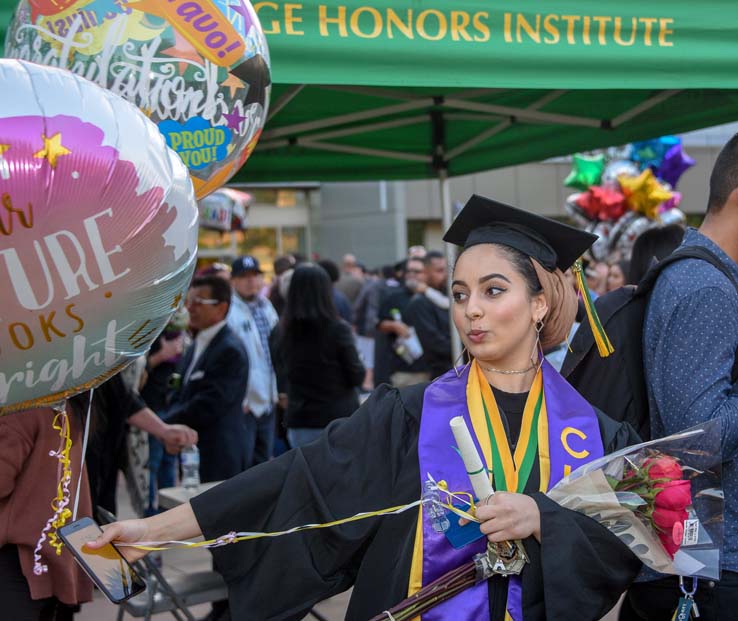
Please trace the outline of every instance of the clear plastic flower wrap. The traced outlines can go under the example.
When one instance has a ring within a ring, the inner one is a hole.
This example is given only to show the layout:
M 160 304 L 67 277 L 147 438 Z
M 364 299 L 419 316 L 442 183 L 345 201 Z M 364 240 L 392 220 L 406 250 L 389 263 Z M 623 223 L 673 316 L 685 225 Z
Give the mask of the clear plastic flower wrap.
M 629 447 L 586 464 L 563 479 L 548 492 L 548 496 L 564 507 L 589 516 L 605 526 L 619 538 L 649 567 L 661 573 L 720 579 L 720 558 L 723 542 L 723 520 L 724 500 L 721 481 L 721 421 L 709 421 L 677 434 Z

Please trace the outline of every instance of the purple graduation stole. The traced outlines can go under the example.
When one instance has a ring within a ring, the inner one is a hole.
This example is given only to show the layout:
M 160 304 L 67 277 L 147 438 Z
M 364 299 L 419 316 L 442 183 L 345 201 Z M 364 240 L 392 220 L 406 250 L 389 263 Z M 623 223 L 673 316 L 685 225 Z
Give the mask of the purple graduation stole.
M 470 368 L 468 364 L 459 377 L 453 369 L 435 381 L 425 390 L 418 446 L 421 490 L 430 473 L 435 480 L 445 480 L 449 490 L 472 492 L 471 485 L 463 463 L 455 448 L 455 441 L 449 425 L 450 419 L 463 415 L 483 464 L 487 463 L 475 434 L 467 403 L 467 385 Z M 593 408 L 545 359 L 542 366 L 543 391 L 547 416 L 550 467 L 549 488 L 578 467 L 604 454 L 597 416 Z M 422 520 L 422 510 L 419 517 L 422 521 L 422 584 L 426 585 L 451 570 L 471 561 L 472 557 L 486 549 L 486 539 L 480 539 L 458 550 L 454 549 L 443 534 L 435 532 L 428 520 Z M 466 590 L 422 615 L 422 621 L 474 621 L 489 620 L 488 585 L 485 581 Z M 516 621 L 522 621 L 522 593 L 520 576 L 510 578 L 507 607 L 509 617 Z

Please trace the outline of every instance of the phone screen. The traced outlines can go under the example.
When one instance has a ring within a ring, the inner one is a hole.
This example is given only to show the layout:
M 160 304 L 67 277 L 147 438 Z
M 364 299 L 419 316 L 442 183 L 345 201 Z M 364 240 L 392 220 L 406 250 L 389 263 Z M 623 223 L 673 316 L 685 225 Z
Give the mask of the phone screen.
M 79 530 L 70 531 L 65 529 L 63 538 L 68 546 L 74 550 L 75 554 L 82 562 L 83 567 L 111 600 L 116 603 L 124 600 L 141 591 L 145 588 L 145 584 L 128 563 L 110 543 L 98 550 L 93 550 L 85 546 L 86 542 L 94 540 L 101 532 L 99 526 L 91 520 Z

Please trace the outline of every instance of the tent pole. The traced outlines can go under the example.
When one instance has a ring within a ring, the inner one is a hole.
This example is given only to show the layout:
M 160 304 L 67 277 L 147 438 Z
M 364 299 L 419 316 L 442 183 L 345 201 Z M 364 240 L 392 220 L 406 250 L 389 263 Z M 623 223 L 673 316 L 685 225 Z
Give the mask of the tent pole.
M 441 201 L 443 231 L 447 231 L 451 225 L 453 218 L 448 176 L 446 168 L 442 167 L 438 169 L 439 186 Z M 453 319 L 453 300 L 449 310 L 449 321 L 451 341 L 452 360 L 455 362 L 460 357 L 462 349 L 460 338 L 454 326 Z M 452 277 L 452 271 L 455 259 L 455 250 L 453 244 L 445 243 L 445 253 L 448 265 L 448 271 L 447 288 L 450 296 Z

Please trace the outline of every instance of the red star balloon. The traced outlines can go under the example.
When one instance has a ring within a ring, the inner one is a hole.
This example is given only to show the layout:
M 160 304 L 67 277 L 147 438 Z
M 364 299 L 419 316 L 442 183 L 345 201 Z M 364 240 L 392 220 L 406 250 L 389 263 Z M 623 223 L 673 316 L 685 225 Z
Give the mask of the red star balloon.
M 592 219 L 602 221 L 616 221 L 627 212 L 627 206 L 625 200 L 625 196 L 620 192 L 609 187 L 592 186 L 587 192 L 580 195 L 576 202 L 579 207 Z

